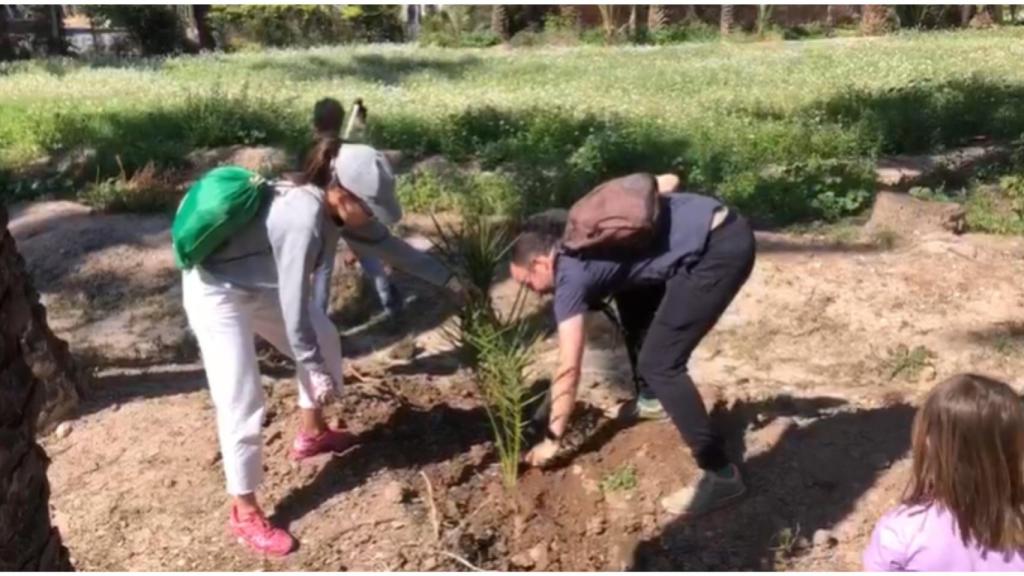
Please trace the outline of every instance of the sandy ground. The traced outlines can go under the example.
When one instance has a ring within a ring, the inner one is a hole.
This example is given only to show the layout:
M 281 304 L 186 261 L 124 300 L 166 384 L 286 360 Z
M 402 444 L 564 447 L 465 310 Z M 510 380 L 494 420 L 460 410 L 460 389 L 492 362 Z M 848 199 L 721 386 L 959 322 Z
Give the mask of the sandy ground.
M 372 314 L 373 303 L 351 271 L 338 276 L 337 316 L 349 365 L 364 378 L 350 378 L 342 402 L 330 412 L 362 435 L 365 445 L 343 456 L 295 467 L 285 457 L 296 422 L 294 385 L 287 370 L 268 357 L 264 377 L 269 409 L 264 436 L 267 479 L 261 498 L 301 541 L 301 549 L 282 561 L 256 557 L 230 539 L 212 405 L 184 324 L 165 217 L 99 216 L 70 203 L 46 203 L 15 210 L 11 226 L 46 302 L 56 331 L 95 366 L 94 389 L 67 436 L 42 439 L 51 456 L 52 509 L 77 567 L 90 570 L 420 570 L 464 568 L 453 555 L 483 568 L 551 570 L 662 569 L 740 569 L 855 570 L 874 521 L 898 498 L 906 477 L 909 430 L 915 405 L 937 380 L 960 371 L 977 371 L 1006 379 L 1020 389 L 1024 354 L 1024 299 L 1017 283 L 1024 269 L 1024 242 L 1018 239 L 901 230 L 883 240 L 863 230 L 813 235 L 760 234 L 757 266 L 744 291 L 696 354 L 690 366 L 734 452 L 742 455 L 751 494 L 735 507 L 692 523 L 673 522 L 656 507 L 660 496 L 692 479 L 695 468 L 673 428 L 665 423 L 632 424 L 609 417 L 619 400 L 623 376 L 621 352 L 599 349 L 588 354 L 588 376 L 569 454 L 552 470 L 525 472 L 514 494 L 502 489 L 484 412 L 472 380 L 438 331 L 452 312 L 431 289 L 398 275 L 410 301 L 405 331 L 384 327 L 352 328 Z M 538 373 L 552 362 L 549 341 L 538 362 Z

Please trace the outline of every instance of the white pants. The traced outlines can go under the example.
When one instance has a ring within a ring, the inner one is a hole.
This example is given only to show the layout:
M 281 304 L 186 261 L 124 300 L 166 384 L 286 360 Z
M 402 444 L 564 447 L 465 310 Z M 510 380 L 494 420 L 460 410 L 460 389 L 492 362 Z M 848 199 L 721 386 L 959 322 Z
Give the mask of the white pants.
M 216 412 L 219 439 L 228 494 L 240 495 L 254 492 L 263 479 L 261 431 L 264 417 L 264 399 L 255 348 L 254 335 L 258 334 L 284 354 L 293 357 L 292 350 L 287 338 L 277 293 L 273 290 L 255 291 L 241 290 L 219 282 L 194 267 L 183 274 L 183 301 L 189 323 L 197 339 Z M 320 349 L 329 372 L 339 386 L 343 380 L 341 345 L 337 330 L 322 310 L 310 302 L 310 312 Z M 298 403 L 300 408 L 315 408 L 308 373 L 299 364 L 297 374 L 299 386 Z

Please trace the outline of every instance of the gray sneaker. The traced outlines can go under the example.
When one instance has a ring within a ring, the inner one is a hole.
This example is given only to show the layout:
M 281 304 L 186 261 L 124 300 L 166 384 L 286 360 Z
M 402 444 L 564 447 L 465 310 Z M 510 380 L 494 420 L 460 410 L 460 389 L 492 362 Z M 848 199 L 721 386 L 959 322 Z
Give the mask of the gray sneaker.
M 705 470 L 695 483 L 665 497 L 661 501 L 662 507 L 669 513 L 684 518 L 695 518 L 729 505 L 735 502 L 745 494 L 746 489 L 738 469 L 734 464 L 729 466 L 731 474 L 727 476 Z
M 629 419 L 646 420 L 663 420 L 667 418 L 667 414 L 664 409 L 661 403 L 657 398 L 641 396 L 627 403 L 623 412 Z

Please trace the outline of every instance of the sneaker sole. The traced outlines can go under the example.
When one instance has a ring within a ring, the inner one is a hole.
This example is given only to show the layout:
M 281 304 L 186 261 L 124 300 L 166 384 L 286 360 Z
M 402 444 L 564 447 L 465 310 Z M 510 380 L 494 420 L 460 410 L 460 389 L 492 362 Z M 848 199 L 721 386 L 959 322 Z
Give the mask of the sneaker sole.
M 292 462 L 299 463 L 322 457 L 332 457 L 344 455 L 358 446 L 360 442 L 356 442 L 340 451 L 327 451 L 303 456 L 297 454 L 293 451 L 289 451 L 289 458 Z
M 294 553 L 297 548 L 298 547 L 294 545 L 289 551 L 282 553 L 269 551 L 260 549 L 243 538 L 239 537 L 236 537 L 236 542 L 253 552 L 260 554 L 265 557 L 275 559 L 282 559 Z
M 263 550 L 257 547 L 235 532 L 233 528 L 229 525 L 227 528 L 230 537 L 234 539 L 238 544 L 255 553 L 259 554 L 264 557 L 275 559 L 282 559 L 292 554 L 298 550 L 299 546 L 297 540 L 293 540 L 292 548 L 289 551 L 282 553 Z

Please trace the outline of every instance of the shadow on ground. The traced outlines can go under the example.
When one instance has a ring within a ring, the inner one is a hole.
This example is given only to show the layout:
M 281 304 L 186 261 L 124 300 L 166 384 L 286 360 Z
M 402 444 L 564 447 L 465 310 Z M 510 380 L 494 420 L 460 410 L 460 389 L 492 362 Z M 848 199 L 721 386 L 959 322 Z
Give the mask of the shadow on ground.
M 875 409 L 849 410 L 833 397 L 803 400 L 781 397 L 766 402 L 738 403 L 730 409 L 717 407 L 712 418 L 726 430 L 731 450 L 739 454 L 748 451 L 742 439 L 747 426 L 764 426 L 781 415 L 821 416 L 787 428 L 772 448 L 748 458 L 743 467 L 749 495 L 736 506 L 693 521 L 673 521 L 655 537 L 638 544 L 633 557 L 633 569 L 668 571 L 703 569 L 772 570 L 789 551 L 784 533 L 810 538 L 819 529 L 831 530 L 852 511 L 858 499 L 872 487 L 884 471 L 907 452 L 914 408 L 902 403 Z

